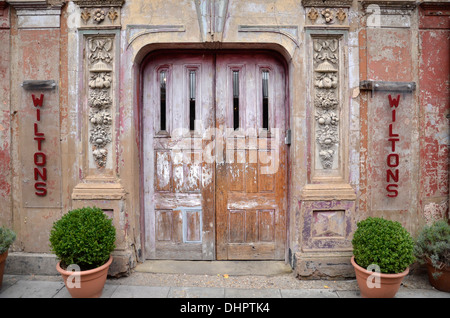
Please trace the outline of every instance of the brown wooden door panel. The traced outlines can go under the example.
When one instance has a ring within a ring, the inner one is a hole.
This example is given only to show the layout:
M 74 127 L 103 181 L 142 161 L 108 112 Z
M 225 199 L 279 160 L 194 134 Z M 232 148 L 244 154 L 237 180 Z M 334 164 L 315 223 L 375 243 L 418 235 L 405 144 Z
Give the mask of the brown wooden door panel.
M 216 165 L 216 247 L 217 259 L 283 259 L 285 254 L 286 226 L 285 218 L 286 208 L 286 154 L 284 142 L 285 124 L 285 101 L 284 68 L 276 59 L 264 54 L 218 54 L 216 60 L 216 127 L 225 127 L 222 137 L 225 147 L 224 160 Z M 268 85 L 263 89 L 262 78 L 268 78 Z M 262 127 L 265 121 L 267 127 Z M 265 110 L 264 103 L 268 106 Z

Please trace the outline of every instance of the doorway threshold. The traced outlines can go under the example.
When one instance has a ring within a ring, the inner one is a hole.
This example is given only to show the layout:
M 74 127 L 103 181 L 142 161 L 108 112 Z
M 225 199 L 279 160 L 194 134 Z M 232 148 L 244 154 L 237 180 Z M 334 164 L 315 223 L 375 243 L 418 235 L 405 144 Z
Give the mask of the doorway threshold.
M 206 261 L 172 260 L 147 260 L 142 263 L 138 264 L 135 269 L 136 272 L 150 273 L 169 274 L 205 275 L 209 275 L 226 274 L 236 276 L 247 276 L 251 275 L 260 276 L 273 276 L 293 273 L 291 266 L 283 261 Z

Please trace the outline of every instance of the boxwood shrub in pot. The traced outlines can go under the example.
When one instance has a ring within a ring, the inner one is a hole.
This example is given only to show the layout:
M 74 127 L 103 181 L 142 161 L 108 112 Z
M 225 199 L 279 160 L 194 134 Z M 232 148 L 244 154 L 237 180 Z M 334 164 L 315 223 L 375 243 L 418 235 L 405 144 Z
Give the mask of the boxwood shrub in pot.
M 398 290 L 403 279 L 409 272 L 409 267 L 414 261 L 413 251 L 414 245 L 414 241 L 409 233 L 399 222 L 376 217 L 370 217 L 362 221 L 358 222 L 357 227 L 352 239 L 353 251 L 352 263 L 355 268 L 355 272 L 362 297 L 381 297 L 385 298 L 394 297 Z
M 428 277 L 431 285 L 440 291 L 450 292 L 450 225 L 446 219 L 434 221 L 434 222 L 423 227 L 416 238 L 414 250 L 414 254 L 418 261 L 423 264 L 427 264 Z
M 103 286 L 106 281 L 107 272 L 112 260 L 111 254 L 115 248 L 115 244 L 116 230 L 111 221 L 102 210 L 96 207 L 86 207 L 69 211 L 53 224 L 50 234 L 49 240 L 51 249 L 55 254 L 59 260 L 57 265 L 57 269 L 63 277 L 67 288 L 73 297 L 99 297 L 103 289 Z M 83 294 L 83 289 L 90 287 L 89 285 L 93 284 L 92 279 L 88 276 L 92 274 L 99 277 L 101 287 L 97 286 L 93 287 L 94 291 L 88 292 L 92 294 Z M 74 268 L 79 270 L 74 272 Z M 101 275 L 96 272 L 101 271 Z

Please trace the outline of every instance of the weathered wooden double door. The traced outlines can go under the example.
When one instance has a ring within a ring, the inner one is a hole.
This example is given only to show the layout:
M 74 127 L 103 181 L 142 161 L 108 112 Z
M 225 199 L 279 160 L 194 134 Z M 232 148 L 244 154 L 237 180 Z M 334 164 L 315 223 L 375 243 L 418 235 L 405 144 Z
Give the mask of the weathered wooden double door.
M 287 186 L 287 167 L 285 139 L 286 106 L 285 69 L 279 59 L 270 53 L 256 52 L 223 53 L 201 52 L 177 53 L 161 52 L 150 56 L 142 74 L 143 106 L 142 110 L 143 172 L 146 257 L 152 259 L 222 259 L 284 259 L 286 236 Z

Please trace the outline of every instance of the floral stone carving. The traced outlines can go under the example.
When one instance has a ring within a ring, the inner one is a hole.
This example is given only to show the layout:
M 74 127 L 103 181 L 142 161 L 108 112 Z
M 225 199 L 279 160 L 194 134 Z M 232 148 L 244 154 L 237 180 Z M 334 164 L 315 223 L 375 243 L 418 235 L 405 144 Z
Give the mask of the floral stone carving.
M 89 90 L 88 99 L 89 109 L 89 123 L 90 127 L 89 132 L 89 141 L 92 147 L 92 154 L 96 163 L 99 168 L 106 166 L 108 155 L 108 151 L 107 146 L 112 142 L 111 127 L 113 123 L 111 109 L 113 102 L 111 95 L 112 87 L 112 82 L 113 42 L 112 38 L 106 37 L 90 37 L 87 42 L 88 46 L 87 54 L 89 78 L 88 84 Z
M 309 9 L 308 8 L 306 16 L 311 24 L 325 27 L 336 26 L 348 26 L 347 15 L 349 14 L 347 13 L 348 9 L 347 8 L 337 7 L 324 7 L 325 3 Z
M 81 12 L 80 16 L 84 23 L 82 28 L 105 28 L 116 27 L 120 26 L 120 22 L 121 8 L 124 4 L 124 0 L 74 0 L 73 2 L 81 8 Z
M 331 23 L 333 21 L 334 17 L 333 13 L 331 9 L 323 9 L 321 13 L 324 18 L 326 22 L 327 23 Z
M 101 23 L 105 18 L 105 11 L 101 9 L 97 9 L 94 11 L 93 18 L 95 23 Z
M 315 127 L 316 143 L 318 147 L 318 152 L 323 169 L 332 169 L 339 142 L 339 111 L 338 78 L 339 63 L 338 54 L 338 39 L 327 39 L 317 38 L 313 40 L 314 85 L 315 87 L 314 95 L 315 117 L 316 122 Z
M 310 9 L 308 13 L 308 17 L 313 23 L 317 20 L 318 16 L 318 13 L 316 9 L 315 8 L 311 8 L 313 9 Z

